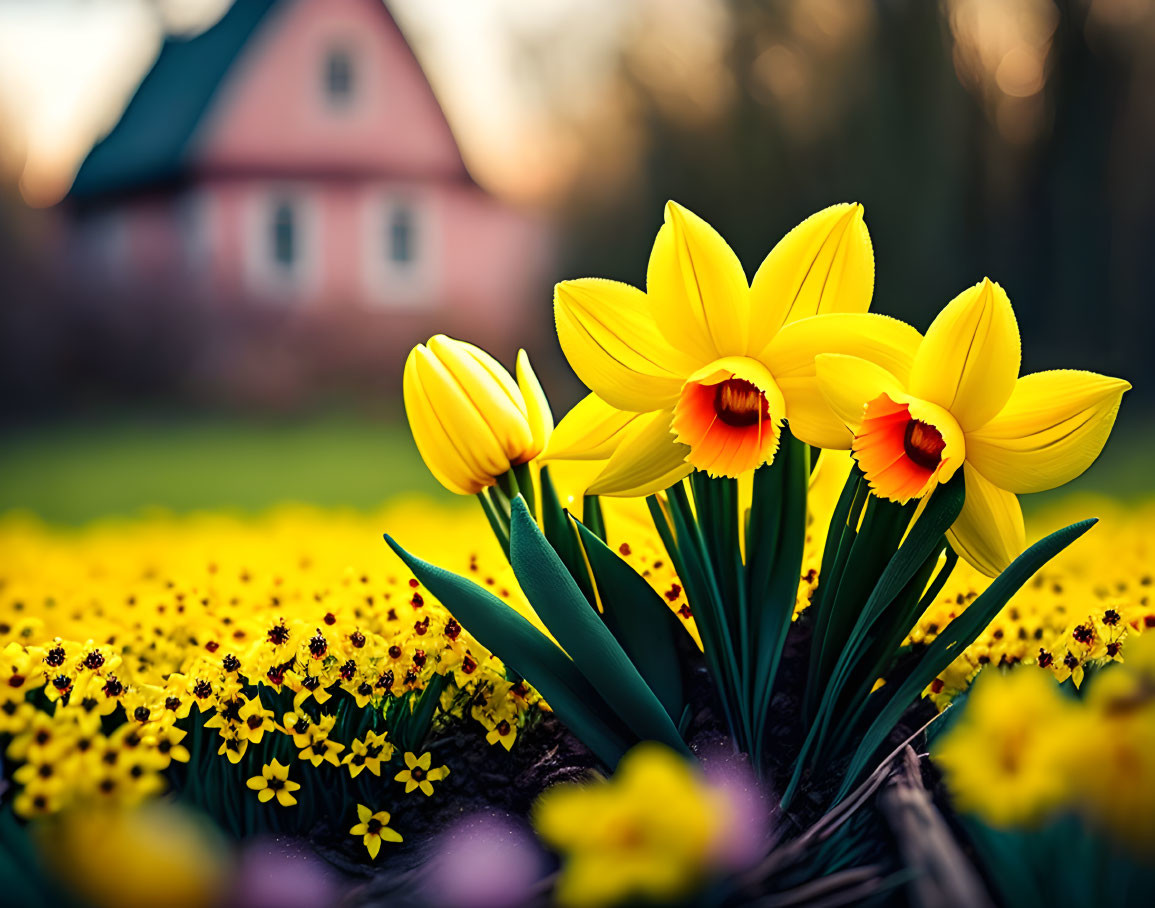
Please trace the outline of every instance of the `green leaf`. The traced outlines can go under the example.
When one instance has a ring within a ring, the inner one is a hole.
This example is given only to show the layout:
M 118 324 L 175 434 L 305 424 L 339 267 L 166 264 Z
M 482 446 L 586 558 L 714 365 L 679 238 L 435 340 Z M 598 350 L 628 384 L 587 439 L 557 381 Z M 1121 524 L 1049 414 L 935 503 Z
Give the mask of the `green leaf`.
M 443 674 L 436 674 L 430 680 L 416 701 L 411 713 L 405 715 L 404 732 L 398 739 L 403 750 L 415 752 L 428 735 L 435 710 L 448 683 L 448 677 Z
M 805 546 L 810 457 L 807 447 L 788 435 L 783 441 L 774 463 L 755 472 L 747 555 L 748 607 L 752 612 L 754 639 L 752 669 L 753 744 L 755 764 L 759 765 L 765 727 L 778 669 L 795 608 Z
M 853 670 L 868 656 L 871 633 L 879 622 L 883 622 L 883 629 L 877 635 L 890 636 L 883 620 L 903 619 L 903 610 L 889 607 L 936 551 L 945 533 L 961 512 L 965 495 L 961 473 L 954 480 L 938 488 L 931 496 L 923 513 L 910 529 L 905 539 L 887 563 L 864 604 L 852 601 L 848 603 L 857 613 L 857 618 L 840 651 L 826 691 L 822 699 L 817 720 L 820 725 L 817 749 L 821 749 L 828 728 L 846 720 L 846 711 L 840 711 L 841 705 L 852 709 L 856 704 L 843 704 L 840 699 Z M 921 588 L 911 593 L 916 599 L 922 592 Z M 865 525 L 859 540 L 866 538 Z M 848 574 L 854 562 L 853 555 L 848 568 Z
M 688 750 L 667 712 L 600 617 L 587 601 L 568 570 L 537 526 L 521 498 L 512 501 L 511 540 L 511 562 L 519 584 L 537 613 L 582 673 L 610 706 L 641 739 L 658 741 L 688 756 Z
M 385 535 L 386 542 L 415 575 L 483 647 L 489 650 L 536 688 L 560 719 L 603 763 L 612 768 L 638 739 L 618 721 L 611 709 L 571 660 L 559 647 L 500 599 L 468 580 L 422 560 L 405 551 L 391 536 Z
M 592 531 L 574 518 L 575 525 L 584 544 L 600 595 L 605 622 L 651 689 L 662 703 L 671 719 L 676 722 L 681 719 L 684 705 L 681 667 L 678 660 L 675 635 L 685 632 L 671 610 L 649 583 Z
M 581 590 L 590 606 L 596 608 L 596 599 L 591 578 L 575 531 L 557 495 L 548 467 L 543 467 L 540 474 L 542 527 L 546 538 Z
M 1010 599 L 1038 569 L 1087 531 L 1098 520 L 1088 519 L 1058 530 L 1031 546 L 1014 560 L 968 608 L 947 625 L 926 650 L 914 671 L 902 682 L 863 736 L 851 762 L 836 801 L 845 796 L 906 710 L 915 702 L 925 688 L 967 647 L 976 639 Z

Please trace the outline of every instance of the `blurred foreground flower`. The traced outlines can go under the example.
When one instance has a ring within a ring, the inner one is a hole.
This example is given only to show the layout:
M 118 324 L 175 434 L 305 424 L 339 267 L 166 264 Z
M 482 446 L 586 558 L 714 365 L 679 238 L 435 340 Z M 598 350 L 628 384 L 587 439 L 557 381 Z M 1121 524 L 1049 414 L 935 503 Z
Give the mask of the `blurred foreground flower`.
M 80 806 L 46 822 L 39 830 L 39 844 L 46 864 L 82 903 L 100 908 L 198 908 L 219 905 L 226 886 L 229 867 L 226 848 L 210 822 L 169 803 L 157 801 L 132 809 L 94 809 Z
M 514 466 L 529 462 L 544 449 L 554 425 L 549 406 L 524 351 L 519 352 L 516 368 L 516 383 L 501 364 L 476 346 L 436 334 L 427 344 L 414 347 L 406 361 L 403 383 L 405 407 L 415 442 L 430 472 L 449 490 L 459 494 L 475 494 L 491 486 Z
M 820 351 L 852 353 L 873 359 L 900 373 L 910 366 L 908 352 L 918 333 L 897 320 L 867 314 L 875 281 L 873 251 L 859 204 L 836 204 L 806 219 L 775 246 L 749 285 L 740 261 L 718 233 L 697 215 L 670 201 L 649 260 L 646 293 L 625 284 L 599 279 L 570 280 L 557 285 L 555 307 L 559 341 L 572 367 L 593 393 L 558 426 L 564 440 L 549 451 L 551 459 L 609 459 L 589 490 L 590 494 L 634 496 L 661 490 L 696 469 L 733 478 L 775 459 L 784 419 L 799 440 L 821 447 L 846 447 L 850 436 L 820 395 L 814 379 L 814 355 Z
M 1016 495 L 1055 488 L 1078 476 L 1096 459 L 1109 436 L 1124 392 L 1131 387 L 1126 381 L 1082 371 L 1056 370 L 1019 377 L 1021 354 L 1019 330 L 1009 299 L 999 284 L 985 280 L 961 293 L 938 314 L 922 340 L 910 352 L 914 360 L 907 379 L 869 358 L 826 352 L 816 359 L 820 390 L 855 435 L 850 447 L 876 495 L 900 502 L 920 498 L 964 468 L 966 495 L 964 508 L 947 535 L 952 546 L 965 560 L 992 577 L 1005 568 L 1025 547 L 1024 521 Z
M 1024 666 L 1004 674 L 989 669 L 981 675 L 964 705 L 960 720 L 933 749 L 934 761 L 943 769 L 956 806 L 997 828 L 1036 827 L 1044 821 L 1070 814 L 1081 816 L 1135 852 L 1155 855 L 1155 634 L 1142 634 L 1129 643 L 1127 661 L 1108 664 L 1093 676 L 1085 700 L 1065 696 L 1048 671 Z
M 946 775 L 956 805 L 964 811 L 977 813 L 994 826 L 1015 826 L 1035 823 L 1068 796 L 1068 785 L 1063 766 L 1067 744 L 1064 723 L 1070 718 L 1070 706 L 1047 671 L 1026 666 L 1004 675 L 994 671 L 982 675 L 970 693 L 963 716 L 934 751 L 934 759 Z
M 529 903 L 535 886 L 543 875 L 545 868 L 545 855 L 522 821 L 510 817 L 476 814 L 458 821 L 440 835 L 433 846 L 434 853 L 423 875 L 425 891 L 431 904 L 443 908 L 502 908 Z
M 588 784 L 566 783 L 548 790 L 537 802 L 532 818 L 541 838 L 564 857 L 556 892 L 558 903 L 569 906 L 606 906 L 636 899 L 668 903 L 689 895 L 715 871 L 727 863 L 719 852 L 731 821 L 729 796 L 710 786 L 690 763 L 665 747 L 645 742 L 624 756 L 612 778 Z

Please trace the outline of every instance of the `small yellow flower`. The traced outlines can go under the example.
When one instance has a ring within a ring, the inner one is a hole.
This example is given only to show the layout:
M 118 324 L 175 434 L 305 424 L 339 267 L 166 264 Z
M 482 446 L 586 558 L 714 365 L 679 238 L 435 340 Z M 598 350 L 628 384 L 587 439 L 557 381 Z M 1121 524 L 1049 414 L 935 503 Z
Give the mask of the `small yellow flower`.
M 427 752 L 418 757 L 410 752 L 405 752 L 404 759 L 407 768 L 402 770 L 396 774 L 395 781 L 404 782 L 406 795 L 419 788 L 427 796 L 431 796 L 433 792 L 433 782 L 439 781 L 445 778 L 450 771 L 447 766 L 431 767 L 431 754 Z
M 356 778 L 363 770 L 367 770 L 375 776 L 380 776 L 382 762 L 387 762 L 393 755 L 393 745 L 385 740 L 385 734 L 376 734 L 370 731 L 366 733 L 364 740 L 356 739 L 351 743 L 351 748 L 342 761 L 343 765 L 347 766 L 351 777 Z
M 380 849 L 382 841 L 399 842 L 403 840 L 400 834 L 388 827 L 391 816 L 387 811 L 373 812 L 367 807 L 358 803 L 357 807 L 358 823 L 350 829 L 350 834 L 354 836 L 360 836 L 371 858 L 375 859 Z
M 297 800 L 291 793 L 300 789 L 300 784 L 288 779 L 289 767 L 281 764 L 274 758 L 269 764 L 265 764 L 262 768 L 262 774 L 248 779 L 246 783 L 247 787 L 258 792 L 258 798 L 262 804 L 275 799 L 282 806 L 291 806 L 296 804 Z
M 238 733 L 241 738 L 254 744 L 260 744 L 265 732 L 274 730 L 275 726 L 273 711 L 263 708 L 258 694 L 244 704 L 239 711 L 240 720 L 237 724 Z

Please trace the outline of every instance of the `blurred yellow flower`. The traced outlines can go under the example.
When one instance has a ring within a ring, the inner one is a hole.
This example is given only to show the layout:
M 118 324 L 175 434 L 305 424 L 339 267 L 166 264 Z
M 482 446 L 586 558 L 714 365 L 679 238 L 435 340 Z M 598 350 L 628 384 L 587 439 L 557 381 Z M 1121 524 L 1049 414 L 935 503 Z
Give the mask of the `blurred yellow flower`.
M 228 850 L 209 822 L 168 802 L 156 802 L 136 809 L 103 809 L 77 808 L 38 828 L 37 842 L 44 861 L 84 904 L 103 908 L 153 908 L 162 904 L 169 908 L 208 908 L 222 903 L 229 869 Z
M 1042 491 L 1064 484 L 1085 471 L 1105 445 L 1128 382 L 1088 372 L 1061 370 L 1019 376 L 1021 355 L 1019 329 L 1008 297 L 999 285 L 986 279 L 961 293 L 938 314 L 921 342 L 915 335 L 909 374 L 900 374 L 879 361 L 830 350 L 817 355 L 817 371 L 822 394 L 854 434 L 849 446 L 876 494 L 899 502 L 921 497 L 963 468 L 966 486 L 965 507 L 948 534 L 953 548 L 972 565 L 994 577 L 1024 549 L 1025 530 L 1017 494 Z
M 523 350 L 518 353 L 515 381 L 498 361 L 474 345 L 435 334 L 426 345 L 418 344 L 410 353 L 404 369 L 403 390 L 406 411 L 415 442 L 430 472 L 449 490 L 459 494 L 473 494 L 495 484 L 496 478 L 508 472 L 512 467 L 532 460 L 545 448 L 554 424 L 547 400 Z
M 1037 668 L 1025 666 L 1004 674 L 994 670 L 983 673 L 971 689 L 962 716 L 932 751 L 935 763 L 942 769 L 956 806 L 963 811 L 976 813 L 993 826 L 1022 826 L 1037 822 L 1070 797 L 1071 785 L 1066 763 L 1072 741 L 1067 723 L 1074 710 L 1049 674 Z
M 397 842 L 403 841 L 402 835 L 387 826 L 391 818 L 390 813 L 383 811 L 373 812 L 366 806 L 358 804 L 356 808 L 359 822 L 350 829 L 350 834 L 361 837 L 371 859 L 375 859 L 380 849 L 382 841 Z
M 281 764 L 274 758 L 270 763 L 263 765 L 261 775 L 247 779 L 246 784 L 248 788 L 257 792 L 259 801 L 263 804 L 275 799 L 279 805 L 287 807 L 297 804 L 297 800 L 291 793 L 300 789 L 300 784 L 288 779 L 289 767 Z
M 670 750 L 655 744 L 645 743 L 634 748 L 622 760 L 612 778 L 588 784 L 568 783 L 549 788 L 539 799 L 533 811 L 534 826 L 543 840 L 562 855 L 563 865 L 555 893 L 560 904 L 574 908 L 596 908 L 635 901 L 676 902 L 692 894 L 718 863 L 718 850 L 728 819 L 728 799 L 708 786 L 694 767 Z
M 858 354 L 905 374 L 918 333 L 899 321 L 867 313 L 874 282 L 873 250 L 859 204 L 837 204 L 812 215 L 774 246 L 750 284 L 734 252 L 708 223 L 680 205 L 669 202 L 649 260 L 646 292 L 610 280 L 582 279 L 559 283 L 554 298 L 559 341 L 572 367 L 593 393 L 561 422 L 547 458 L 607 461 L 588 489 L 591 494 L 637 496 L 659 491 L 698 468 L 714 475 L 737 476 L 774 459 L 785 419 L 796 438 L 821 447 L 848 447 L 850 435 L 819 393 L 814 374 L 814 354 L 825 351 Z

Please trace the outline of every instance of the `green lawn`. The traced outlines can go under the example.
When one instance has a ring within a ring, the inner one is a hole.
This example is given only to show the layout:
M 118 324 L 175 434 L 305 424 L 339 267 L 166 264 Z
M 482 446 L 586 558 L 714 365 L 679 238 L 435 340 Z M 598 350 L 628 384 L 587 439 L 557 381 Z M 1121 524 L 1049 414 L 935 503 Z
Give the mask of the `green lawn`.
M 378 422 L 352 417 L 276 421 L 211 418 L 132 418 L 71 422 L 27 429 L 0 438 L 0 511 L 29 508 L 49 521 L 74 524 L 102 516 L 132 514 L 146 508 L 159 507 L 181 512 L 212 507 L 255 511 L 281 501 L 300 501 L 326 506 L 374 507 L 395 494 L 413 491 L 447 495 L 426 471 L 403 422 Z
M 285 500 L 368 509 L 399 493 L 419 492 L 448 497 L 423 466 L 403 421 L 377 421 L 349 416 L 288 420 L 193 417 L 148 418 L 139 416 L 53 424 L 11 432 L 0 438 L 0 512 L 15 508 L 30 509 L 51 522 L 74 524 L 109 515 L 129 515 L 154 506 L 180 512 L 212 507 L 256 511 Z M 1129 499 L 1149 496 L 1155 488 L 1149 457 L 1155 434 L 1137 413 L 1120 425 L 1103 456 L 1085 475 L 1059 491 L 1024 497 L 1024 506 L 1031 511 L 1068 492 L 1103 492 Z

